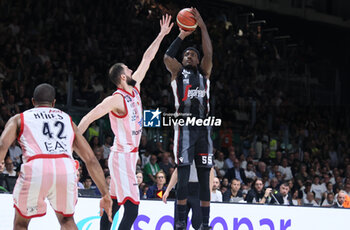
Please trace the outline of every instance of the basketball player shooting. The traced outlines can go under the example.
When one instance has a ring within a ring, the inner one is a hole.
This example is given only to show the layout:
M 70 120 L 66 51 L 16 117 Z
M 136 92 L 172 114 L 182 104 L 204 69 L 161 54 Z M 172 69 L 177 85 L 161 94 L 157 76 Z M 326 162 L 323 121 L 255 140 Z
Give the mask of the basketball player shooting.
M 193 47 L 186 48 L 183 53 L 182 63 L 178 62 L 175 57 L 184 39 L 194 31 L 186 31 L 180 28 L 180 32 L 178 36 L 169 47 L 164 56 L 164 62 L 168 70 L 171 74 L 171 85 L 174 93 L 176 110 L 177 114 L 189 114 L 193 117 L 204 119 L 209 115 L 209 80 L 212 68 L 212 44 L 205 24 L 200 14 L 197 9 L 192 8 L 192 13 L 198 24 L 201 30 L 203 55 L 201 60 L 199 50 Z M 186 215 L 186 208 L 188 192 L 188 184 L 190 172 L 190 166 L 193 160 L 195 160 L 200 186 L 200 193 L 201 207 L 203 219 L 203 225 L 201 229 L 211 229 L 209 226 L 210 201 L 210 192 L 209 181 L 210 169 L 213 163 L 213 150 L 211 136 L 211 128 L 202 126 L 175 126 L 174 141 L 174 151 L 176 162 L 178 166 L 177 210 L 179 219 L 175 225 L 175 229 L 186 229 L 186 225 L 185 221 Z
M 171 22 L 171 16 L 165 14 L 160 22 L 161 31 L 153 42 L 146 51 L 140 64 L 135 73 L 124 64 L 120 63 L 114 64 L 109 71 L 109 79 L 116 85 L 117 89 L 112 95 L 106 98 L 83 118 L 78 127 L 81 132 L 85 132 L 88 127 L 92 122 L 109 113 L 110 123 L 115 136 L 114 141 L 108 161 L 108 165 L 111 173 L 111 182 L 110 191 L 113 201 L 112 215 L 114 216 L 122 204 L 124 207 L 124 215 L 119 226 L 120 230 L 130 229 L 138 214 L 139 196 L 139 191 L 136 176 L 136 165 L 138 157 L 138 147 L 140 143 L 143 123 L 142 114 L 142 107 L 140 93 L 140 85 L 146 74 L 151 62 L 154 58 L 164 37 L 170 32 L 173 25 Z M 100 230 L 110 229 L 111 225 L 107 218 L 106 213 L 101 217 Z
M 62 229 L 78 229 L 73 218 L 74 210 L 77 200 L 76 168 L 72 155 L 73 148 L 85 163 L 90 174 L 97 186 L 103 197 L 100 202 L 101 214 L 103 209 L 108 213 L 109 221 L 112 221 L 112 201 L 107 187 L 102 169 L 93 152 L 86 140 L 78 131 L 76 126 L 72 121 L 70 116 L 62 111 L 54 108 L 55 102 L 55 90 L 50 84 L 41 84 L 35 88 L 32 100 L 34 108 L 12 117 L 7 123 L 0 139 L 0 163 L 4 158 L 10 145 L 17 138 L 23 152 L 23 163 L 21 167 L 21 174 L 17 181 L 13 194 L 15 211 L 14 230 L 27 229 L 30 222 L 31 218 L 43 216 L 46 214 L 46 205 L 45 198 L 47 198 L 55 212 Z

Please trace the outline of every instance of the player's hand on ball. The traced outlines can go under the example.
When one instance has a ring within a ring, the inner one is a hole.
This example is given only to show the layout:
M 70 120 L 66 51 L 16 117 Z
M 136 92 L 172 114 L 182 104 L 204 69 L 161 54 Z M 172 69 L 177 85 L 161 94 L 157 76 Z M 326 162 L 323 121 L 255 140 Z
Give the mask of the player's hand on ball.
M 190 8 L 192 9 L 192 13 L 193 13 L 195 20 L 196 18 L 197 23 L 200 28 L 203 26 L 205 26 L 205 24 L 199 12 L 196 8 Z
M 160 33 L 164 35 L 167 35 L 171 30 L 174 24 L 175 23 L 170 23 L 172 18 L 171 15 L 166 14 L 165 16 L 163 15 L 161 20 L 160 21 L 160 25 L 161 29 Z
M 182 40 L 186 37 L 190 35 L 192 33 L 193 33 L 194 30 L 190 31 L 183 30 L 182 28 L 179 28 L 180 32 L 179 36 Z
M 112 203 L 113 203 L 111 198 L 109 194 L 104 196 L 103 196 L 101 200 L 100 201 L 100 216 L 104 215 L 103 214 L 103 209 L 107 214 L 108 218 L 111 223 L 113 222 L 112 215 Z

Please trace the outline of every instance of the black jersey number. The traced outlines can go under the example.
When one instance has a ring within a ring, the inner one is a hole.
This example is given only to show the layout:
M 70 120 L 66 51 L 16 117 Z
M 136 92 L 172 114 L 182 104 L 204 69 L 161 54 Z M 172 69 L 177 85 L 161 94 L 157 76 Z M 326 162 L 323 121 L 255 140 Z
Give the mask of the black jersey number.
M 66 137 L 67 136 L 62 136 L 62 135 L 64 131 L 64 123 L 60 121 L 56 121 L 54 124 L 54 126 L 59 128 L 58 132 L 57 133 L 57 138 L 61 139 L 65 139 Z M 53 138 L 53 134 L 50 129 L 49 124 L 48 122 L 44 122 L 43 129 L 42 131 L 43 135 L 47 135 L 49 138 Z

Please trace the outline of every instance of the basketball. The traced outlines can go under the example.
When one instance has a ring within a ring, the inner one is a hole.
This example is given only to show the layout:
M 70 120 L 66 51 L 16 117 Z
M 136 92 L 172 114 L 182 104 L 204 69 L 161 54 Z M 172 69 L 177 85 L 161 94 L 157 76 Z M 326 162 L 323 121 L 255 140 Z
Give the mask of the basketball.
M 187 31 L 191 31 L 195 30 L 197 26 L 197 22 L 193 15 L 192 10 L 191 8 L 183 8 L 177 15 L 177 25 L 182 29 Z

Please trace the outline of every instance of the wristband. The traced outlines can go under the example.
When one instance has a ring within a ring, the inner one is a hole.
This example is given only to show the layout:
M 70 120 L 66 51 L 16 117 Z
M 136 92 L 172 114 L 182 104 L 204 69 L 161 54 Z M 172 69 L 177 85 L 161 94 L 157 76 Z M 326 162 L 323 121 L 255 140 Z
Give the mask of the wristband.
M 169 57 L 173 58 L 177 55 L 176 54 L 180 47 L 182 42 L 182 39 L 178 37 L 172 42 L 172 43 L 169 47 L 166 52 L 166 55 L 171 56 Z

